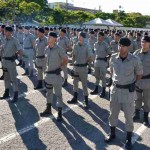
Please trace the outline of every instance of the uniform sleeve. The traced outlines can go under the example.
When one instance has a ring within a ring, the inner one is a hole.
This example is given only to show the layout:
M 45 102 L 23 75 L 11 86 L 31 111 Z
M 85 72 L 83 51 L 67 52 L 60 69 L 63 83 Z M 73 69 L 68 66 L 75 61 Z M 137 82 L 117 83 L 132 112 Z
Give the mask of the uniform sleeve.
M 67 37 L 66 39 L 65 43 L 66 41 L 66 45 L 68 48 L 71 44 L 71 42 Z
M 73 54 L 74 56 L 77 52 L 77 46 L 75 44 L 73 47 Z
M 35 40 L 34 34 L 33 36 L 31 33 L 30 38 L 31 42 L 33 43 Z
M 15 41 L 16 51 L 22 50 L 21 46 L 18 39 L 15 39 Z
M 93 53 L 90 45 L 87 46 L 88 52 L 88 57 L 93 57 L 94 54 Z
M 68 58 L 68 57 L 64 50 L 60 47 L 59 48 L 58 53 L 59 51 L 59 56 L 63 59 L 64 58 Z
M 142 75 L 143 73 L 143 68 L 141 60 L 136 56 L 135 55 L 136 60 L 135 69 L 135 74 L 138 75 Z
M 105 46 L 107 54 L 109 55 L 112 54 L 111 48 L 106 42 L 106 46 Z
M 136 41 L 133 42 L 133 47 L 134 51 L 138 49 L 138 46 Z

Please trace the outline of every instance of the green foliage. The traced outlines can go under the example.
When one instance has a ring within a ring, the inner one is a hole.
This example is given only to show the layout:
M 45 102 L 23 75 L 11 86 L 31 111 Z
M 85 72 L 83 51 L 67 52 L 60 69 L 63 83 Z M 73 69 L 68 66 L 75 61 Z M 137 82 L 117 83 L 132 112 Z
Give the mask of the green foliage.
M 89 13 L 91 12 L 79 11 L 73 11 L 61 9 L 53 9 L 49 8 L 47 4 L 47 0 L 0 0 L 0 20 L 18 20 L 25 21 L 34 19 L 39 22 L 43 25 L 50 24 L 55 24 L 59 25 L 68 24 L 82 25 L 83 23 L 91 20 L 95 18 L 101 18 L 105 20 L 108 19 L 112 19 L 117 21 L 128 27 L 145 27 L 147 21 L 150 21 L 150 16 L 143 16 L 142 14 L 138 13 L 125 13 L 124 11 L 120 11 L 117 13 L 112 13 L 98 12 L 94 14 Z

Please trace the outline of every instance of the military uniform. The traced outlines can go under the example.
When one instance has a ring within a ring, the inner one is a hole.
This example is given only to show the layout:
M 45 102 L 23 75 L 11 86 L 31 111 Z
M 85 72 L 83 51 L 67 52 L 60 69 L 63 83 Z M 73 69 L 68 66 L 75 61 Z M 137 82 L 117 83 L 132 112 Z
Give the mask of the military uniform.
M 18 39 L 22 49 L 23 49 L 23 43 L 24 35 L 23 31 L 21 32 L 22 31 L 18 31 L 16 37 Z M 23 59 L 21 55 L 18 59 L 19 60 L 19 64 L 16 64 L 19 66 L 23 64 Z M 23 30 L 23 28 L 21 27 L 19 27 L 19 30 Z
M 45 56 L 45 49 L 48 44 L 47 38 L 45 35 L 42 39 L 38 38 L 37 38 L 35 42 L 36 58 L 35 65 L 37 69 L 38 73 L 37 75 L 38 81 L 37 87 L 34 88 L 37 89 L 42 88 L 43 74 L 45 70 L 45 65 L 46 61 Z M 44 33 L 44 30 L 43 31 Z
M 2 56 L 1 51 L 1 47 L 3 43 L 5 38 L 4 31 L 5 25 L 2 25 L 1 30 L 2 30 L 0 34 L 0 61 L 1 59 L 1 54 Z M 3 80 L 4 78 L 4 73 L 2 73 L 2 77 L 1 75 L 0 80 Z M 2 68 L 3 68 L 3 67 L 2 66 Z
M 61 37 L 58 37 L 57 42 L 57 43 L 67 54 L 67 51 L 69 47 L 70 45 L 71 47 L 71 43 L 69 39 L 65 36 Z M 62 69 L 64 73 L 64 82 L 63 86 L 66 86 L 67 84 L 68 75 L 67 66 L 63 66 Z
M 18 89 L 17 78 L 16 65 L 15 61 L 16 57 L 16 53 L 20 50 L 21 50 L 21 47 L 18 40 L 12 36 L 8 39 L 5 38 L 2 48 L 2 63 L 4 74 L 5 91 L 5 92 L 2 98 L 6 98 L 9 97 L 9 88 L 12 82 L 12 84 L 13 90 L 15 94 L 13 99 L 12 102 L 14 102 L 18 100 Z M 6 27 L 5 30 L 10 31 L 12 31 L 11 27 Z
M 144 118 L 144 123 L 148 125 L 149 125 L 148 119 L 148 115 L 150 111 L 150 49 L 145 53 L 144 53 L 141 48 L 141 50 L 139 50 L 135 51 L 134 55 L 138 56 L 142 62 L 143 68 L 143 76 L 141 80 L 137 81 L 136 85 L 137 87 L 137 100 L 135 102 L 136 114 L 135 119 L 138 118 L 139 120 L 139 113 L 142 106 L 142 102 L 144 105 L 143 104 Z M 150 39 L 149 37 L 149 41 L 150 43 Z M 146 38 L 145 39 L 146 41 Z
M 118 42 L 117 42 L 114 40 L 113 39 L 110 43 L 110 48 L 111 46 L 112 53 L 117 53 L 118 51 Z
M 72 100 L 68 101 L 69 104 L 76 103 L 77 103 L 78 89 L 78 82 L 81 81 L 83 89 L 83 91 L 85 99 L 86 106 L 88 106 L 88 98 L 87 81 L 88 74 L 87 69 L 88 59 L 93 57 L 93 53 L 91 49 L 88 44 L 85 43 L 85 41 L 82 44 L 81 44 L 78 42 L 75 46 L 74 44 L 73 50 L 73 54 L 74 70 L 74 79 L 73 84 L 74 96 Z M 85 40 L 86 36 L 85 33 L 82 32 L 78 34 L 84 38 L 84 40 Z
M 24 55 L 23 53 L 24 58 L 23 58 L 25 62 L 25 74 L 22 75 L 29 75 L 29 71 L 30 71 L 30 75 L 33 76 L 33 65 L 34 53 L 35 55 L 34 51 L 34 47 L 33 44 L 35 40 L 34 36 L 32 35 L 34 34 L 28 33 L 29 34 L 25 34 L 23 42 L 23 51 Z
M 120 34 L 119 33 L 115 33 L 114 38 L 115 39 L 111 41 L 110 44 L 112 52 L 113 53 L 117 53 L 118 51 L 118 43 L 120 38 Z
M 111 132 L 109 137 L 106 140 L 106 142 L 110 142 L 114 137 L 115 139 L 115 127 L 117 126 L 118 120 L 118 116 L 121 109 L 123 110 L 126 121 L 126 125 L 125 125 L 127 133 L 126 143 L 125 147 L 128 149 L 132 147 L 131 139 L 132 135 L 133 128 L 133 118 L 134 108 L 135 90 L 135 82 L 138 75 L 142 75 L 143 71 L 141 62 L 138 58 L 128 52 L 127 55 L 124 59 L 122 58 L 121 58 L 120 54 L 117 53 L 112 55 L 110 62 L 110 70 L 112 77 L 113 84 L 110 88 L 110 110 L 109 123 L 111 128 Z M 130 40 L 126 38 L 121 38 L 120 42 L 121 46 L 129 46 L 130 44 Z
M 90 93 L 93 94 L 97 94 L 98 92 L 99 81 L 102 80 L 102 91 L 100 97 L 104 97 L 105 96 L 106 80 L 106 75 L 108 64 L 107 59 L 106 57 L 110 55 L 111 55 L 111 50 L 110 46 L 105 42 L 103 40 L 100 44 L 100 42 L 96 42 L 94 46 L 95 56 L 94 66 L 95 70 L 95 77 L 96 79 L 95 88 L 93 92 Z
M 91 31 L 90 34 L 90 36 L 88 40 L 88 44 L 89 44 L 94 54 L 94 44 L 95 44 L 97 40 L 95 36 L 94 35 L 94 31 Z M 88 73 L 92 73 L 91 72 L 92 63 L 89 63 L 88 68 Z
M 67 55 L 66 54 L 62 48 L 55 44 L 52 49 L 51 47 L 50 49 L 49 45 L 46 49 L 46 63 L 45 80 L 45 84 L 47 91 L 46 100 L 47 98 L 47 106 L 46 110 L 42 113 L 39 115 L 43 116 L 51 113 L 51 108 L 50 108 L 53 102 L 53 87 L 54 89 L 57 100 L 57 102 L 56 104 L 58 108 L 58 117 L 59 115 L 61 119 L 61 111 L 63 106 L 62 91 L 62 82 L 61 71 L 61 64 L 63 59 L 67 59 Z M 52 32 L 51 31 L 50 36 L 53 36 L 55 38 L 57 37 L 56 33 Z

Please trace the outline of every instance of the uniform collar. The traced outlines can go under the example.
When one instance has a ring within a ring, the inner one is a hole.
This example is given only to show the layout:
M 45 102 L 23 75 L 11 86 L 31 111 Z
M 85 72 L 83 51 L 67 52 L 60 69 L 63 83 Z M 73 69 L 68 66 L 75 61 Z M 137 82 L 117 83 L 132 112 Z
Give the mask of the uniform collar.
M 141 48 L 140 52 L 142 55 L 143 52 Z M 147 53 L 150 54 L 150 48 Z
M 130 53 L 128 53 L 128 55 L 126 59 L 126 60 L 130 61 L 132 57 L 132 54 Z M 118 59 L 120 59 L 119 52 L 118 55 L 115 57 Z

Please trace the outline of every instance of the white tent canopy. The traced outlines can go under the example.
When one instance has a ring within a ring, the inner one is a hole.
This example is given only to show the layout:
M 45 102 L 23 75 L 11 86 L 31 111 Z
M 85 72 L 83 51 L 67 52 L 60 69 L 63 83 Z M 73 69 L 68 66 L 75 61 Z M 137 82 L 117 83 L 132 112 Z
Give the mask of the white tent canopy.
M 110 23 L 111 25 L 112 23 L 112 27 L 113 26 L 123 27 L 123 25 L 111 19 L 107 19 L 106 21 Z
M 90 21 L 83 23 L 85 25 L 99 25 L 108 26 L 112 26 L 112 24 L 100 18 L 95 18 L 97 19 L 94 19 Z

